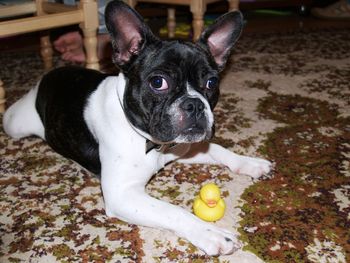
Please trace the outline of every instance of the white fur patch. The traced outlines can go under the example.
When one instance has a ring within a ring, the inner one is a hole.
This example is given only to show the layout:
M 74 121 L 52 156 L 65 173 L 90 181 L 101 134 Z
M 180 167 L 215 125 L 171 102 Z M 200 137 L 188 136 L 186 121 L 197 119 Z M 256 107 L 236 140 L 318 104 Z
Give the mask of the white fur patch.
M 15 103 L 5 112 L 3 120 L 3 124 L 5 132 L 12 137 L 17 139 L 32 135 L 35 135 L 45 139 L 45 134 L 44 127 L 35 106 L 36 98 L 39 84 L 34 88 L 32 89 L 19 100 Z

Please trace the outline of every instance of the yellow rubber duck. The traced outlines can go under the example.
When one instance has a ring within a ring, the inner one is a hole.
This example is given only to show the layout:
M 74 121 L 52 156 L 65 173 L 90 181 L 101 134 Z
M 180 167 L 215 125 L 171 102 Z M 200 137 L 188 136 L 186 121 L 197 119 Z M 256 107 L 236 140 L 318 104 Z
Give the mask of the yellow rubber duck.
M 224 201 L 220 195 L 220 191 L 217 185 L 212 183 L 210 183 L 205 185 L 201 188 L 199 196 L 195 200 L 193 206 L 193 210 L 196 216 L 206 221 L 212 222 L 218 220 L 222 218 L 224 214 L 226 206 Z

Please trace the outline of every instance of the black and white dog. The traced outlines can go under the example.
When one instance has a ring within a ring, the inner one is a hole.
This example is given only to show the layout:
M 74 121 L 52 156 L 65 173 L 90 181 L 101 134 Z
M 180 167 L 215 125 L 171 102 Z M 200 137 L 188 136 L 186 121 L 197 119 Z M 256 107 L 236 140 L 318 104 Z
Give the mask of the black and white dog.
M 162 41 L 154 36 L 138 14 L 121 1 L 112 1 L 106 8 L 106 24 L 110 33 L 114 50 L 113 61 L 123 71 L 117 76 L 108 76 L 96 71 L 76 67 L 60 68 L 52 71 L 45 75 L 37 86 L 8 109 L 4 116 L 4 130 L 15 139 L 31 135 L 36 135 L 46 140 L 53 149 L 64 156 L 72 159 L 94 173 L 100 174 L 107 216 L 117 217 L 130 223 L 172 230 L 178 235 L 185 238 L 210 255 L 228 254 L 238 249 L 240 244 L 233 233 L 201 220 L 186 210 L 153 198 L 145 193 L 145 186 L 151 177 L 166 164 L 174 160 L 187 163 L 225 164 L 235 173 L 245 174 L 256 178 L 270 170 L 270 162 L 260 159 L 237 155 L 216 144 L 204 142 L 213 136 L 214 121 L 213 110 L 219 98 L 219 75 L 242 29 L 242 15 L 238 11 L 225 14 L 205 30 L 196 44 L 178 41 Z M 163 147 L 157 149 L 145 150 L 148 140 Z M 125 195 L 130 197 L 125 204 Z

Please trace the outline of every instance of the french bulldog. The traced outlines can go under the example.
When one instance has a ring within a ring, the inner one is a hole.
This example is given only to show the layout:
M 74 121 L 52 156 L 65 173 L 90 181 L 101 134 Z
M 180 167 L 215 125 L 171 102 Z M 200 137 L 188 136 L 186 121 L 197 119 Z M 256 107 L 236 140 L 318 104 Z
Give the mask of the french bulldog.
M 162 41 L 154 35 L 139 14 L 121 1 L 111 1 L 106 8 L 105 17 L 113 49 L 113 61 L 122 71 L 116 76 L 111 76 L 92 70 L 76 67 L 64 67 L 56 69 L 44 75 L 39 84 L 7 110 L 3 118 L 5 132 L 13 138 L 20 138 L 32 135 L 40 136 L 56 151 L 62 155 L 75 161 L 93 173 L 100 175 L 106 214 L 133 224 L 170 230 L 185 238 L 209 255 L 231 254 L 241 246 L 235 234 L 214 225 L 203 221 L 184 209 L 151 197 L 145 191 L 145 185 L 156 172 L 170 162 L 217 164 L 225 165 L 234 173 L 243 174 L 256 178 L 269 171 L 271 163 L 265 160 L 237 155 L 218 145 L 207 142 L 214 134 L 214 119 L 213 110 L 219 98 L 219 74 L 223 69 L 232 49 L 242 30 L 242 14 L 238 11 L 230 12 L 220 17 L 202 33 L 200 39 L 195 43 L 183 41 Z M 124 196 L 129 196 L 127 202 Z

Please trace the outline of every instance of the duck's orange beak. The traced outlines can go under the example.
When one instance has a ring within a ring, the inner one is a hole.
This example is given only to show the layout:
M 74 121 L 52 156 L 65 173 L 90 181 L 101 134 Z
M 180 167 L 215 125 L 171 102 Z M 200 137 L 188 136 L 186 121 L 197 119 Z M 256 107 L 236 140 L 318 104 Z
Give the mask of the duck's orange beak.
M 206 202 L 209 207 L 211 207 L 211 208 L 216 206 L 217 204 L 218 203 L 214 200 L 207 200 L 207 202 Z

